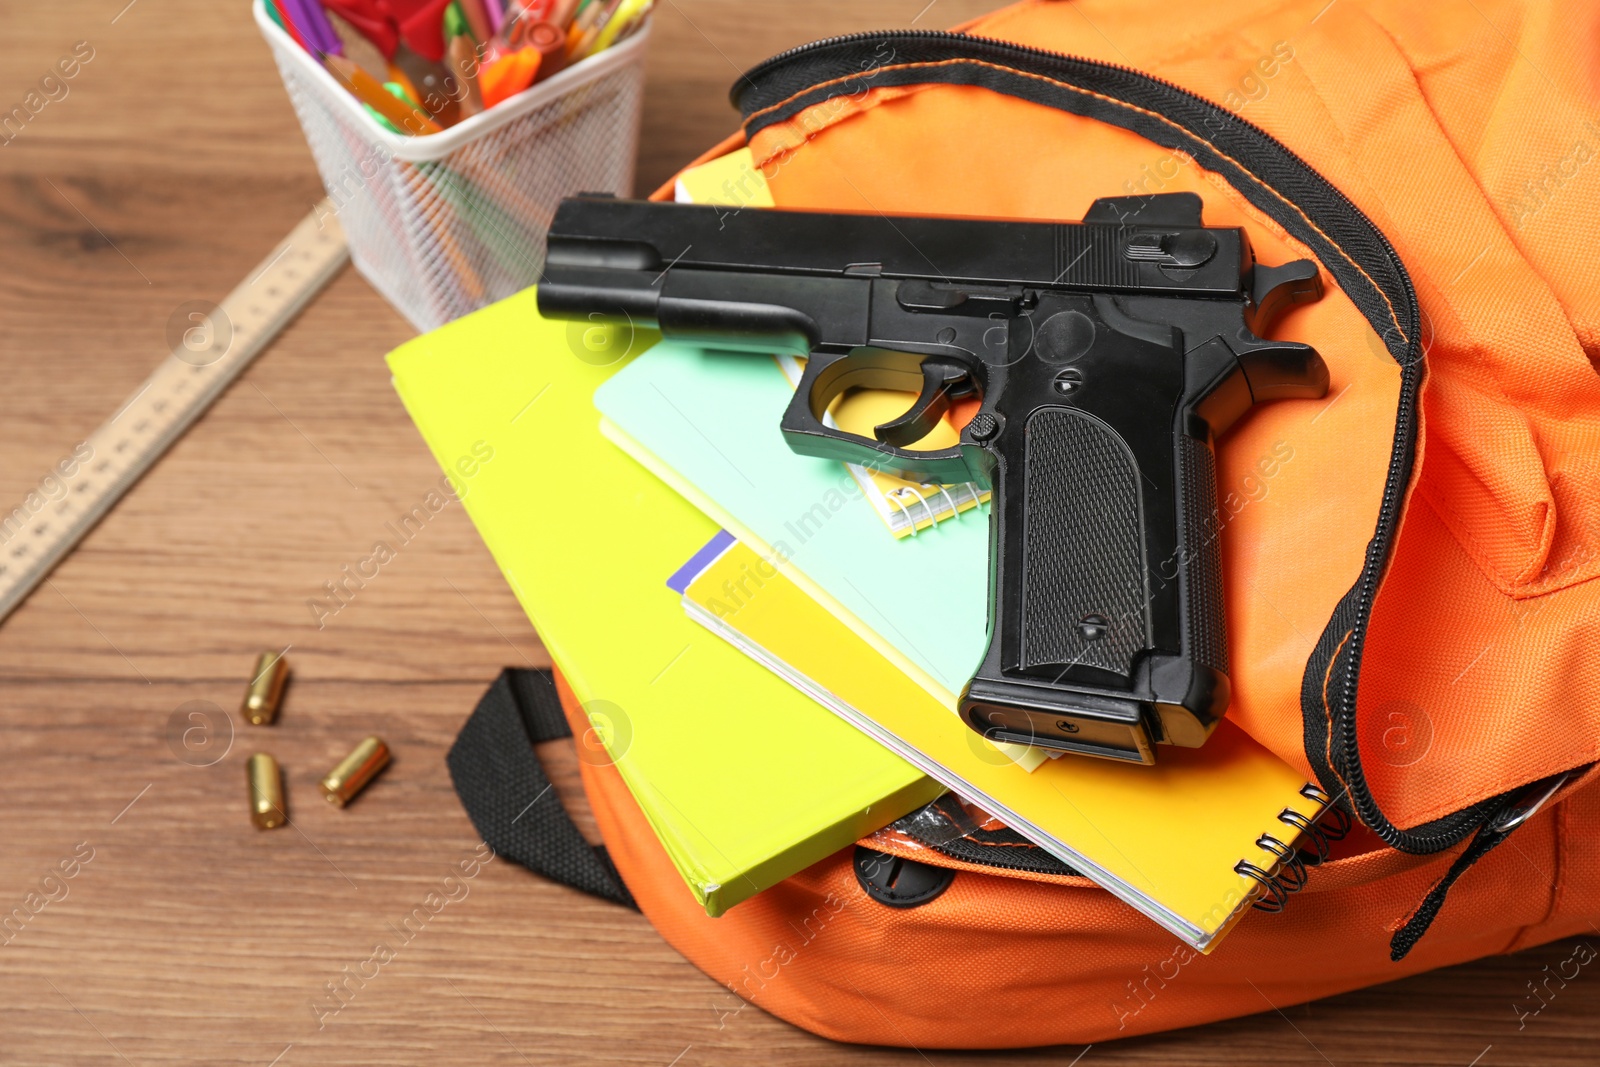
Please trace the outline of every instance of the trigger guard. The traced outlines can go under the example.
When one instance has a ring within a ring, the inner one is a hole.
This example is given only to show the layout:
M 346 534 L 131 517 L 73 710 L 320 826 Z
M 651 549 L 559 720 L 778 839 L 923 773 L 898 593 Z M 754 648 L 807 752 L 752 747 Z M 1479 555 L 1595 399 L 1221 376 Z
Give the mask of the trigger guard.
M 849 374 L 827 372 L 848 357 L 814 353 L 808 362 L 806 371 L 782 418 L 781 429 L 789 448 L 798 455 L 866 466 L 870 470 L 926 483 L 951 484 L 974 480 L 967 458 L 961 446 L 929 451 L 914 451 L 824 425 L 822 415 L 832 400 L 856 382 L 848 381 Z M 818 379 L 823 379 L 823 389 L 818 393 Z

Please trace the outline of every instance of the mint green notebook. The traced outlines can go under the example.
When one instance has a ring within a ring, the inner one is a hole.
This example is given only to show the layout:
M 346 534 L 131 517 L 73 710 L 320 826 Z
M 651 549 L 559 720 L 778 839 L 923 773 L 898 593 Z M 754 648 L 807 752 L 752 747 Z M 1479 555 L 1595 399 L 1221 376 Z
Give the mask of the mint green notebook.
M 794 390 L 772 358 L 707 351 L 668 342 L 657 345 L 597 390 L 594 402 L 607 419 L 602 431 L 745 542 L 775 561 L 793 581 L 950 708 L 985 652 L 989 540 L 987 508 L 970 510 L 910 537 L 895 539 L 842 463 L 794 455 L 780 434 L 779 420 Z
M 476 457 L 463 504 L 549 651 L 605 740 L 615 764 L 670 858 L 708 914 L 715 915 L 924 804 L 943 791 L 938 784 L 689 618 L 665 580 L 715 532 L 716 525 L 600 436 L 592 395 L 631 357 L 626 345 L 581 347 L 569 324 L 540 318 L 532 288 L 399 347 L 388 358 L 397 391 L 442 467 L 464 472 L 463 457 Z M 584 343 L 615 335 L 585 329 Z

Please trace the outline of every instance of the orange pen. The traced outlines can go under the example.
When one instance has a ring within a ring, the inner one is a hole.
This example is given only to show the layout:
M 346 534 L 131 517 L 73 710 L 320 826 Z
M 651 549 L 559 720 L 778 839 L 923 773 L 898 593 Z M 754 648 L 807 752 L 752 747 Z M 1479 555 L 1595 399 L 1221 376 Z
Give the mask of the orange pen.
M 524 47 L 501 56 L 482 68 L 479 75 L 479 87 L 485 109 L 490 108 L 528 87 L 536 77 L 541 60 L 540 53 L 532 47 Z
M 370 106 L 396 126 L 413 134 L 428 134 L 441 132 L 442 128 L 424 112 L 400 100 L 387 91 L 382 84 L 350 60 L 340 56 L 327 55 L 322 58 L 328 71 L 348 91 L 360 101 Z

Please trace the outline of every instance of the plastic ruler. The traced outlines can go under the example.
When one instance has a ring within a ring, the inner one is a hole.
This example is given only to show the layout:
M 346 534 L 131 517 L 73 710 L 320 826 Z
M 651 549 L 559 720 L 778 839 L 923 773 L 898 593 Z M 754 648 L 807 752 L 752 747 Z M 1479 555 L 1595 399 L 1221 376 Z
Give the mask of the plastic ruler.
M 349 257 L 346 241 L 330 203 L 324 200 L 218 305 L 186 305 L 174 327 L 178 334 L 170 354 L 106 422 L 62 458 L 18 505 L 0 511 L 0 621 L 26 597 L 342 267 Z

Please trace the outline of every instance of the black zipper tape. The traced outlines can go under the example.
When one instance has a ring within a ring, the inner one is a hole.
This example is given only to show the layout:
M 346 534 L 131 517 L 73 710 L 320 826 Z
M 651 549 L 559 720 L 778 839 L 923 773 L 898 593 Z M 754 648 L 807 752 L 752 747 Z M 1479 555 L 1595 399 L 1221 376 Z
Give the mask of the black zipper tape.
M 876 88 L 931 84 L 976 86 L 1125 128 L 1161 146 L 1186 152 L 1203 168 L 1221 174 L 1244 197 L 1311 250 L 1377 332 L 1402 370 L 1394 439 L 1377 522 L 1357 584 L 1338 603 L 1308 662 L 1301 693 L 1306 751 L 1321 786 L 1392 847 L 1408 853 L 1433 853 L 1460 843 L 1507 807 L 1515 790 L 1409 830 L 1398 828 L 1383 814 L 1361 767 L 1355 711 L 1362 652 L 1377 590 L 1392 556 L 1400 515 L 1412 476 L 1418 429 L 1417 404 L 1424 373 L 1417 294 L 1391 243 L 1351 200 L 1269 134 L 1231 112 L 1170 83 L 1131 69 L 984 38 L 933 31 L 885 31 L 828 39 L 782 53 L 748 71 L 731 90 L 732 100 L 744 115 L 746 136 L 795 118 L 811 106 L 844 96 L 858 97 Z
M 973 824 L 954 795 L 946 793 L 915 813 L 896 822 L 894 828 L 941 855 L 972 864 L 1001 869 L 1060 876 L 1077 876 L 1078 872 L 1050 853 L 1029 841 L 1011 828 L 983 829 Z

